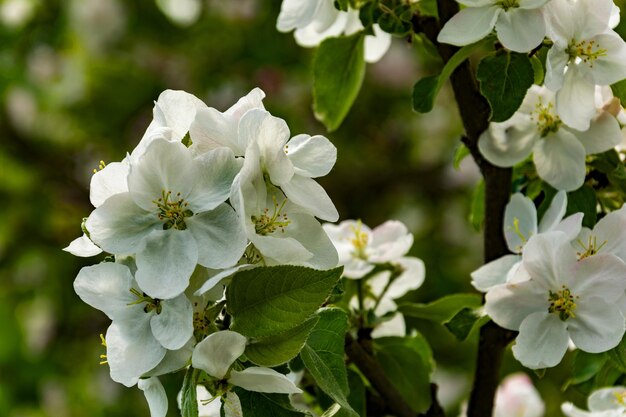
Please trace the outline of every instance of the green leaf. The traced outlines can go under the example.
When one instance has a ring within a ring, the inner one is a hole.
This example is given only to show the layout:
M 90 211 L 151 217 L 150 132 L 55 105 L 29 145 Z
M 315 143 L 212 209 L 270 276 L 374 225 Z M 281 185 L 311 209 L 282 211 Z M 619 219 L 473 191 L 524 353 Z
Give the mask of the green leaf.
M 227 289 L 227 310 L 233 319 L 232 329 L 250 338 L 263 338 L 279 334 L 300 325 L 315 312 L 326 299 L 339 280 L 342 272 L 342 268 L 323 271 L 297 266 L 285 266 L 261 267 L 236 273 Z
M 618 97 L 621 103 L 622 107 L 626 107 L 626 79 L 621 81 L 620 81 L 610 86 L 615 97 Z
M 375 339 L 373 343 L 375 355 L 386 375 L 403 398 L 415 412 L 419 413 L 427 410 L 431 405 L 430 384 L 430 376 L 434 368 L 434 363 L 431 350 L 423 336 L 417 334 L 411 337 L 388 337 Z
M 313 90 L 314 109 L 315 117 L 325 125 L 328 131 L 334 131 L 339 127 L 349 111 L 359 92 L 365 73 L 364 48 L 364 35 L 362 31 L 348 37 L 328 38 L 322 42 L 317 50 L 313 64 L 314 81 Z
M 488 56 L 482 59 L 478 67 L 476 76 L 480 83 L 480 91 L 487 99 L 492 109 L 491 122 L 501 122 L 507 120 L 518 110 L 528 90 L 534 82 L 535 75 L 532 64 L 526 54 L 499 51 L 496 55 Z
M 479 308 L 482 304 L 482 296 L 479 294 L 466 294 L 460 293 L 445 296 L 428 304 L 411 303 L 401 304 L 398 309 L 403 314 L 410 317 L 425 319 L 441 323 L 447 323 L 462 310 L 466 308 Z
M 277 335 L 271 336 L 264 338 L 252 340 L 246 347 L 245 354 L 249 360 L 258 365 L 268 367 L 273 367 L 287 362 L 297 356 L 304 345 L 312 330 L 320 318 L 312 317 L 300 325 Z
M 618 345 L 614 348 L 608 351 L 608 358 L 613 366 L 623 373 L 626 373 L 626 337 L 624 337 Z
M 348 11 L 349 4 L 349 0 L 335 0 L 334 4 L 335 8 L 341 11 Z
M 604 353 L 596 354 L 588 353 L 580 350 L 576 350 L 574 361 L 570 378 L 565 382 L 564 389 L 571 385 L 577 385 L 589 380 L 601 371 L 608 359 Z
M 181 391 L 181 411 L 182 417 L 198 417 L 199 414 L 196 388 L 200 374 L 200 371 L 190 366 L 187 370 L 185 374 Z
M 452 318 L 443 325 L 460 341 L 464 341 L 475 328 L 479 328 L 490 320 L 488 316 L 482 316 L 477 313 L 476 309 L 468 308 L 463 308 Z
M 422 16 L 432 16 L 438 18 L 437 0 L 421 0 L 415 4 L 419 11 Z
M 575 213 L 581 212 L 584 213 L 583 222 L 582 221 L 583 226 L 593 229 L 597 219 L 597 201 L 595 191 L 590 186 L 584 185 L 577 190 L 567 193 L 568 201 L 565 217 Z
M 533 55 L 530 59 L 531 64 L 533 69 L 534 79 L 534 84 L 541 85 L 543 84 L 545 74 L 543 65 L 540 59 L 535 55 Z
M 243 415 L 246 417 L 299 417 L 306 416 L 306 413 L 294 409 L 290 402 L 288 395 L 284 394 L 272 394 L 247 391 L 240 388 L 235 388 L 235 392 L 239 398 L 241 403 Z
M 459 171 L 461 162 L 468 156 L 470 155 L 470 151 L 468 147 L 464 145 L 466 144 L 461 143 L 457 147 L 455 151 L 453 166 L 457 171 L 458 169 Z
M 349 417 L 358 417 L 357 413 L 352 409 L 347 399 L 349 390 L 344 357 L 344 339 L 349 326 L 347 314 L 343 310 L 336 308 L 328 308 L 322 310 L 318 313 L 320 320 L 310 335 L 300 354 L 302 360 L 319 387 L 323 391 L 336 402 L 347 412 Z
M 416 112 L 423 113 L 427 113 L 431 111 L 434 105 L 434 101 L 441 88 L 457 67 L 465 61 L 473 53 L 477 50 L 485 46 L 489 46 L 493 44 L 493 37 L 488 37 L 473 44 L 464 46 L 456 52 L 444 66 L 439 76 L 430 76 L 420 79 L 415 85 L 413 91 L 413 108 Z
M 366 389 L 363 379 L 360 374 L 349 368 L 347 369 L 349 390 L 348 401 L 354 411 L 362 417 L 366 417 Z M 321 390 L 317 389 L 316 392 L 320 406 L 330 415 L 334 415 L 335 417 L 347 417 L 351 414 L 344 410 Z M 337 407 L 337 410 L 333 410 L 333 406 Z M 334 414 L 330 413 L 334 411 Z
M 482 178 L 476 187 L 473 192 L 469 218 L 470 223 L 476 232 L 480 232 L 483 226 L 485 213 L 485 184 Z

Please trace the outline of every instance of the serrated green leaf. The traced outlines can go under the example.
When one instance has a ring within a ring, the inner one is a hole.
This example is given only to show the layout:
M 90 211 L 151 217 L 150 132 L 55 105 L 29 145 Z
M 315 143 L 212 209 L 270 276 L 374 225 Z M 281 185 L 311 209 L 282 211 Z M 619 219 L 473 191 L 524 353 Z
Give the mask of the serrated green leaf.
M 567 192 L 568 202 L 565 217 L 575 213 L 581 212 L 584 213 L 583 222 L 582 221 L 583 226 L 593 229 L 597 219 L 597 201 L 595 191 L 591 187 L 584 185 L 580 188 L 572 192 Z
M 431 405 L 430 384 L 430 376 L 433 370 L 432 351 L 423 337 L 418 334 L 410 337 L 388 337 L 375 339 L 373 343 L 375 355 L 386 375 L 403 398 L 415 412 L 419 413 L 427 410 Z
M 626 79 L 621 81 L 620 81 L 610 86 L 615 97 L 618 97 L 621 103 L 622 107 L 626 107 Z
M 317 49 L 313 64 L 314 81 L 313 90 L 314 111 L 315 117 L 325 125 L 328 131 L 334 131 L 339 127 L 351 108 L 359 92 L 365 73 L 364 46 L 364 35 L 362 31 L 350 36 L 334 38 L 329 38 L 323 41 Z
M 235 388 L 235 391 L 240 400 L 244 417 L 299 417 L 306 416 L 309 414 L 294 409 L 289 400 L 288 394 L 273 394 L 247 391 L 240 388 Z
M 501 122 L 507 120 L 518 110 L 528 90 L 534 82 L 535 75 L 532 64 L 526 54 L 499 51 L 496 55 L 488 56 L 482 59 L 478 67 L 476 76 L 480 83 L 480 91 L 488 101 L 492 109 L 491 122 Z
M 357 413 L 352 409 L 347 399 L 349 390 L 344 357 L 344 339 L 349 326 L 347 314 L 343 310 L 336 308 L 321 309 L 319 313 L 320 320 L 310 335 L 300 354 L 302 360 L 320 389 L 341 406 L 342 410 L 348 413 L 348 417 L 358 417 Z
M 488 316 L 481 316 L 472 308 L 463 308 L 448 321 L 443 324 L 459 341 L 465 341 L 475 327 L 479 327 L 489 321 Z
M 190 366 L 187 370 L 185 374 L 181 391 L 181 411 L 182 417 L 198 417 L 199 414 L 196 388 L 200 374 L 200 371 Z
M 493 44 L 493 37 L 488 37 L 473 44 L 464 46 L 456 52 L 444 66 L 439 76 L 430 76 L 422 78 L 414 85 L 412 99 L 413 97 L 413 108 L 416 112 L 423 113 L 427 113 L 431 111 L 434 105 L 435 98 L 443 85 L 458 66 L 464 62 L 473 53 L 478 49 Z
M 250 338 L 263 338 L 279 334 L 300 325 L 314 313 L 326 299 L 339 280 L 342 272 L 342 268 L 322 271 L 304 267 L 283 265 L 270 267 L 261 267 L 239 272 L 235 274 L 227 290 L 227 310 L 233 319 L 232 329 Z
M 464 308 L 479 308 L 482 304 L 482 296 L 479 294 L 466 294 L 461 293 L 445 296 L 428 304 L 412 303 L 401 304 L 397 309 L 406 316 L 434 321 L 440 323 L 444 323 L 449 321 Z
M 296 327 L 276 335 L 264 338 L 253 340 L 246 346 L 245 355 L 249 360 L 258 365 L 268 367 L 273 367 L 287 362 L 297 356 L 319 319 L 318 317 L 313 317 Z

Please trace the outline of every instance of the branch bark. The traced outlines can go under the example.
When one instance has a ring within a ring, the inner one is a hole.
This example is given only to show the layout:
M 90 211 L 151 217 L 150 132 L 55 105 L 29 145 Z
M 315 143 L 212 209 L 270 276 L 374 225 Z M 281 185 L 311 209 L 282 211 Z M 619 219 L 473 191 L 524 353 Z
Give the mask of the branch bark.
M 487 101 L 480 93 L 477 82 L 468 60 L 454 71 L 451 77 L 451 82 L 466 133 L 463 140 L 481 171 L 485 182 L 484 258 L 485 263 L 509 253 L 502 229 L 505 207 L 510 197 L 512 173 L 512 169 L 496 167 L 483 158 L 478 149 L 477 143 L 481 133 L 488 127 L 490 111 Z M 515 332 L 500 328 L 492 321 L 481 328 L 473 387 L 468 406 L 467 417 L 487 417 L 492 415 L 495 393 L 499 380 L 500 366 L 505 349 L 515 336 Z M 458 49 L 454 46 L 438 43 L 436 38 L 442 26 L 459 11 L 459 5 L 453 0 L 438 0 L 439 22 L 432 18 L 421 19 L 417 15 L 414 20 L 415 29 L 421 30 L 436 46 L 444 62 L 448 61 Z

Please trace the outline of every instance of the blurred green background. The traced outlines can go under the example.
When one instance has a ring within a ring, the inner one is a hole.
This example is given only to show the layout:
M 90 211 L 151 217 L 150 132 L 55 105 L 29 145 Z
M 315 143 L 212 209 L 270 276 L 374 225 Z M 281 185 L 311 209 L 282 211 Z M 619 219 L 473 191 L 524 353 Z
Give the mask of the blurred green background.
M 80 222 L 92 210 L 88 197 L 88 182 L 99 161 L 119 161 L 135 146 L 150 121 L 153 102 L 164 88 L 187 90 L 221 111 L 258 85 L 268 94 L 264 104 L 273 114 L 286 119 L 293 133 L 325 134 L 338 147 L 338 161 L 332 173 L 321 181 L 340 211 L 341 219 L 358 218 L 373 228 L 389 218 L 404 221 L 416 236 L 412 254 L 424 260 L 428 271 L 425 285 L 407 297 L 425 302 L 455 291 L 471 291 L 468 274 L 481 263 L 481 236 L 467 222 L 478 171 L 468 158 L 456 170 L 452 164 L 462 130 L 450 90 L 443 90 L 435 110 L 426 116 L 412 113 L 410 105 L 411 86 L 420 76 L 435 73 L 441 63 L 422 48 L 417 40 L 396 39 L 384 59 L 368 68 L 365 84 L 355 106 L 340 129 L 328 135 L 311 113 L 312 51 L 296 45 L 291 34 L 281 34 L 274 29 L 281 2 L 274 0 L 67 0 L 0 0 L 0 199 L 0 281 L 0 417 L 149 416 L 146 402 L 138 388 L 128 389 L 109 380 L 107 365 L 99 365 L 99 355 L 105 352 L 98 337 L 110 324 L 104 315 L 81 302 L 71 286 L 79 269 L 100 259 L 80 259 L 60 250 L 80 234 Z M 441 326 L 410 320 L 409 325 L 426 334 L 435 350 L 442 398 L 455 411 L 468 390 L 476 339 L 460 344 Z M 583 397 L 571 389 L 561 395 L 569 364 L 567 360 L 537 382 L 553 416 L 563 397 L 580 401 Z M 171 402 L 169 416 L 179 415 L 174 402 L 182 376 L 163 377 Z M 520 369 L 509 355 L 502 374 Z M 169 9 L 176 2 L 176 15 Z

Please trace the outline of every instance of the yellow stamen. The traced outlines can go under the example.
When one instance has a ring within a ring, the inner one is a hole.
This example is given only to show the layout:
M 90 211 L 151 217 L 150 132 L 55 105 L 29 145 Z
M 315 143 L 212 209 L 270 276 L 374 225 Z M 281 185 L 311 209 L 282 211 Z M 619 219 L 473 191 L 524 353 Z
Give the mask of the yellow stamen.
M 274 207 L 271 216 L 269 214 L 269 209 L 265 208 L 263 212 L 260 216 L 251 216 L 251 220 L 255 225 L 255 233 L 263 236 L 274 233 L 277 229 L 284 233 L 285 229 L 291 222 L 288 218 L 286 213 L 281 213 L 285 206 L 287 199 L 286 199 L 279 205 L 275 197 L 273 197 Z
M 586 246 L 579 238 L 576 242 L 583 248 L 583 252 L 577 252 L 578 259 L 581 260 L 588 257 L 592 256 L 598 253 L 607 242 L 607 241 L 602 242 L 599 246 L 597 243 L 597 236 L 589 236 L 588 242 Z
M 549 296 L 548 300 L 550 304 L 548 311 L 551 313 L 558 314 L 559 318 L 563 321 L 576 317 L 574 313 L 577 307 L 575 300 L 579 298 L 579 297 L 573 295 L 567 287 L 562 286 L 562 290 L 555 292 L 549 291 Z

